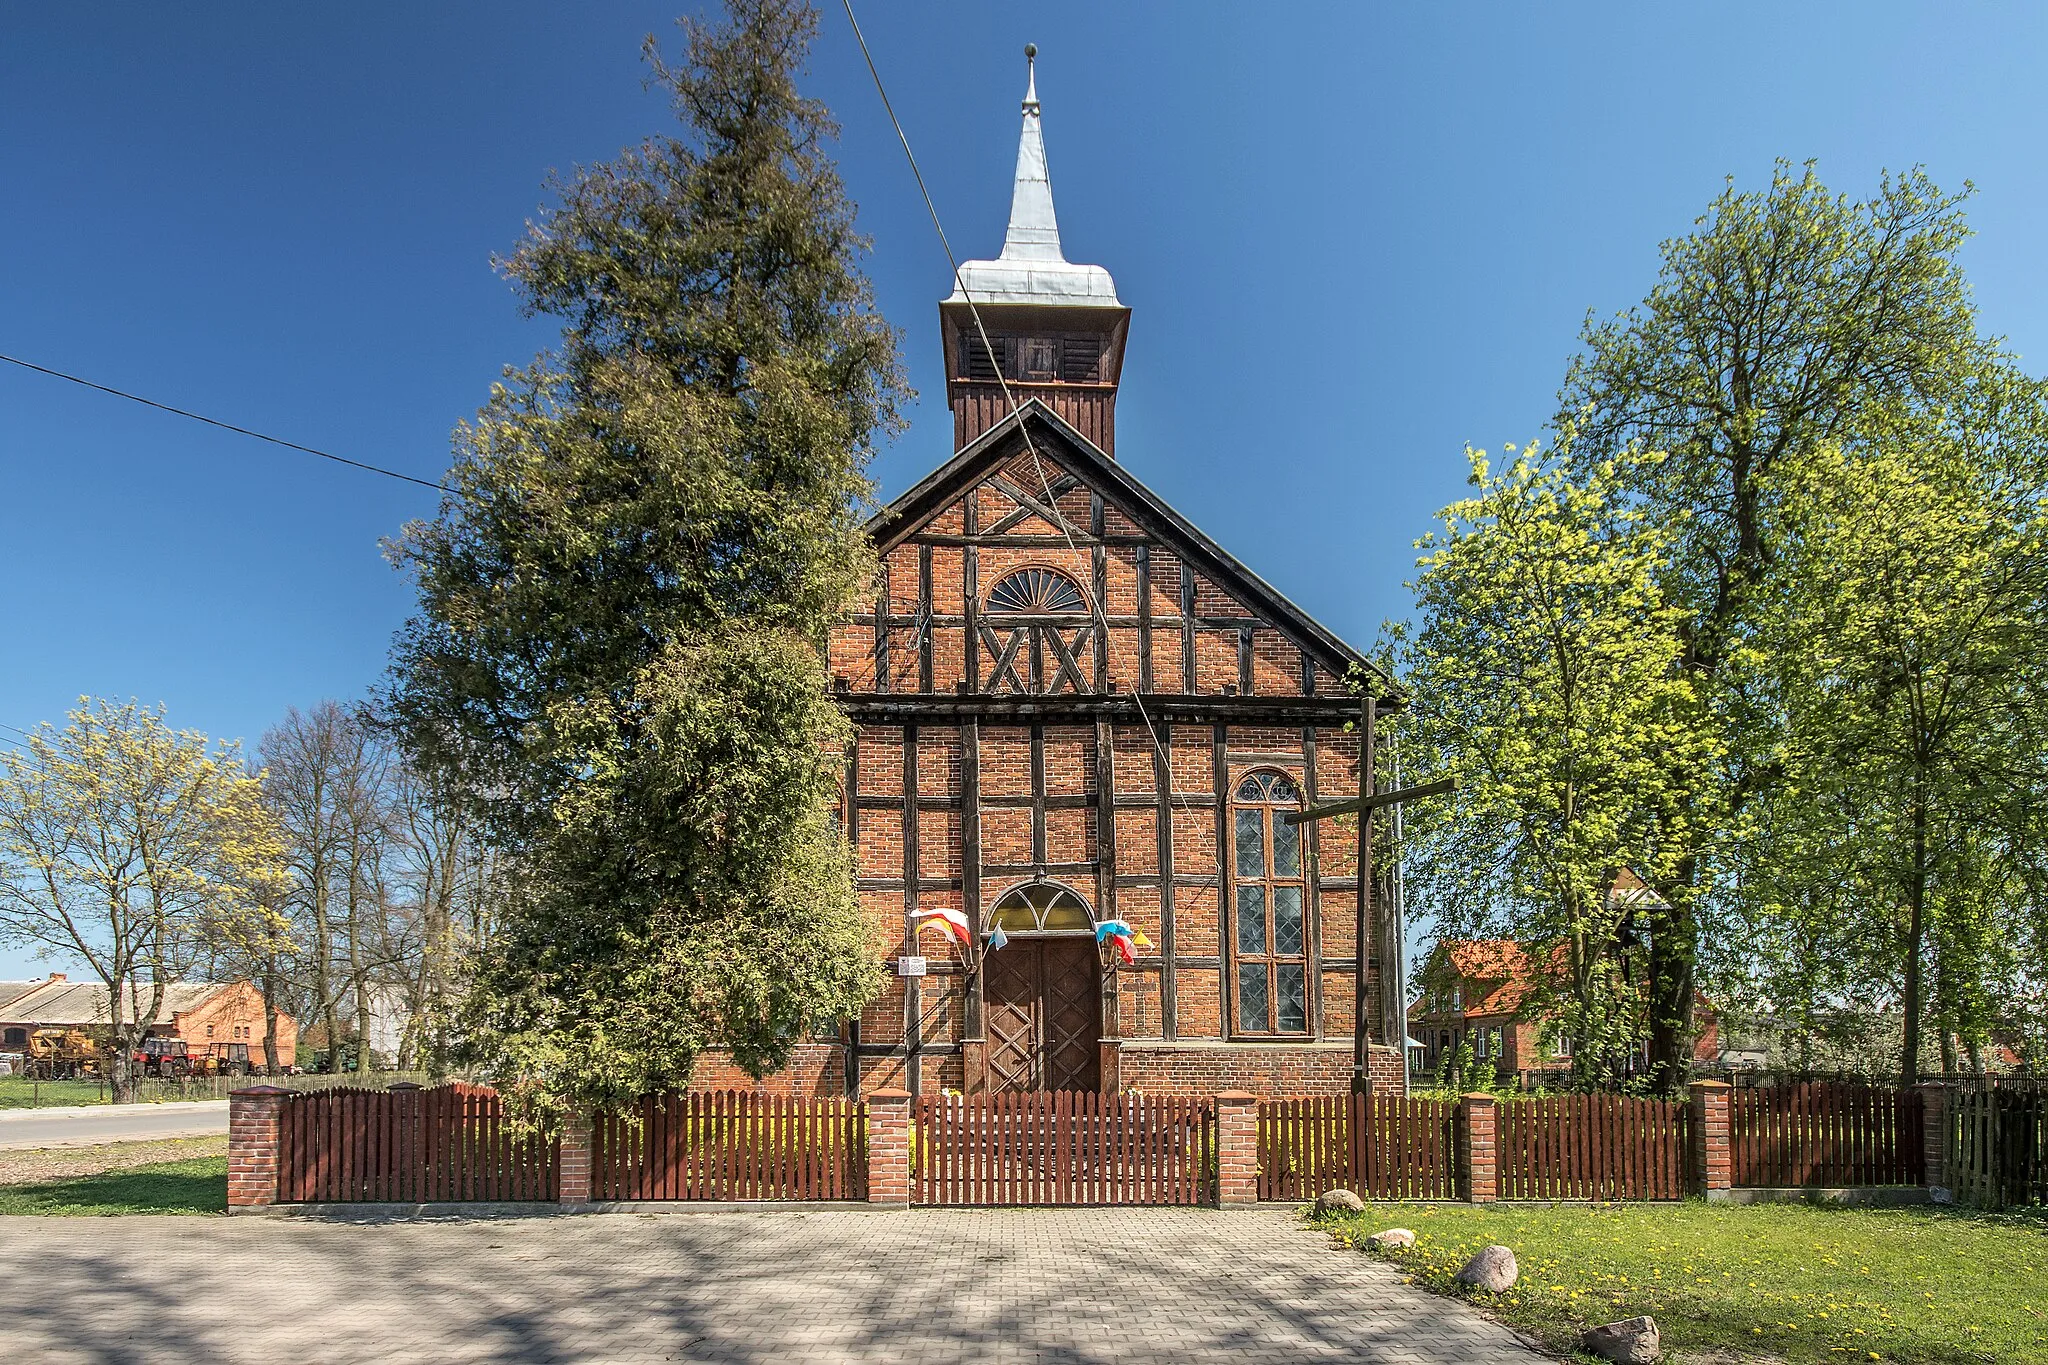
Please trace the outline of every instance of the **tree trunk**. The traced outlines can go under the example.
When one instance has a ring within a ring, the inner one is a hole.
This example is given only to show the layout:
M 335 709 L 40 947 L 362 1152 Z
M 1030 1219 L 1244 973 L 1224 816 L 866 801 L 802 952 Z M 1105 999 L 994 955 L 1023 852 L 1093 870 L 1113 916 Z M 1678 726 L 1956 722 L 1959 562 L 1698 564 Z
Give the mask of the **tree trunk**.
M 1697 927 L 1690 910 L 1690 891 L 1696 876 L 1696 862 L 1690 856 L 1682 861 L 1672 887 L 1658 889 L 1658 903 L 1644 908 L 1651 927 L 1648 959 L 1650 1026 L 1648 1085 L 1654 1094 L 1675 1094 L 1684 1088 L 1688 1079 L 1694 1028 L 1694 999 L 1696 992 Z
M 281 1074 L 282 1067 L 279 1055 L 278 1023 L 280 1011 L 277 1002 L 278 974 L 274 967 L 264 974 L 263 983 L 265 1022 L 263 1075 L 274 1076 Z
M 1902 1056 L 1900 1069 L 1903 1086 L 1909 1089 L 1919 1083 L 1919 1048 L 1922 1029 L 1922 966 L 1926 880 L 1926 812 L 1923 794 L 1916 782 L 1912 811 L 1912 860 L 1907 881 L 1908 922 L 1905 948 Z

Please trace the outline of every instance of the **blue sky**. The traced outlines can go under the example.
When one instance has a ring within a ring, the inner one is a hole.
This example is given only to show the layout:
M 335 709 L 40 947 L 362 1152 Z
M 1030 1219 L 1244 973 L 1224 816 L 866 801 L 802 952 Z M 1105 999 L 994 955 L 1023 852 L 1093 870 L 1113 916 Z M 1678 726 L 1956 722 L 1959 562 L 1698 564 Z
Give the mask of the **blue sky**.
M 1503 5 L 867 4 L 856 6 L 957 250 L 985 257 L 999 247 L 1016 142 L 1024 41 L 1037 42 L 1051 175 L 1069 259 L 1107 265 L 1134 314 L 1119 420 L 1119 455 L 1143 479 L 1335 631 L 1363 645 L 1405 605 L 1412 541 L 1463 487 L 1463 448 L 1538 436 L 1584 315 L 1626 308 L 1652 284 L 1658 240 L 1685 230 L 1728 177 L 1760 186 L 1776 157 L 1817 160 L 1829 185 L 1860 197 L 1884 169 L 1922 164 L 1941 185 L 1977 184 L 1967 262 L 1988 331 L 2006 336 L 2037 373 L 2048 344 L 2047 7 L 2007 5 Z M 498 371 L 547 343 L 489 266 L 541 201 L 548 170 L 600 159 L 666 123 L 665 104 L 641 87 L 640 37 L 670 30 L 674 5 L 504 2 L 488 6 L 16 5 L 0 10 L 0 350 L 338 453 L 435 478 L 447 462 L 449 428 L 478 405 Z M 377 544 L 434 497 L 0 365 L 0 725 L 33 726 L 86 692 L 167 704 L 172 723 L 253 742 L 288 706 L 359 695 L 375 679 L 410 596 Z M 951 453 L 935 337 L 947 268 L 840 12 L 828 8 L 808 85 L 842 120 L 841 167 L 875 248 L 869 266 L 924 400 L 874 471 L 886 498 Z M 0 977 L 32 970 L 26 956 L 0 949 Z

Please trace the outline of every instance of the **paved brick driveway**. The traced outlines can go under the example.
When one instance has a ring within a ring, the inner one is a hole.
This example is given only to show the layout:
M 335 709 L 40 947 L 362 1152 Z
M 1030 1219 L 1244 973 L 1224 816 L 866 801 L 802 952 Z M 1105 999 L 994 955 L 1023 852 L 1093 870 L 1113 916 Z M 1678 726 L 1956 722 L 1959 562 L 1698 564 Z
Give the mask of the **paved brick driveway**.
M 713 1212 L 370 1224 L 267 1218 L 0 1218 L 0 1282 L 12 1286 L 0 1315 L 0 1361 L 564 1361 L 1245 1362 L 1347 1361 L 1522 1365 L 1542 1359 L 1474 1312 L 1404 1285 L 1389 1268 L 1331 1245 L 1284 1210 L 1085 1210 Z

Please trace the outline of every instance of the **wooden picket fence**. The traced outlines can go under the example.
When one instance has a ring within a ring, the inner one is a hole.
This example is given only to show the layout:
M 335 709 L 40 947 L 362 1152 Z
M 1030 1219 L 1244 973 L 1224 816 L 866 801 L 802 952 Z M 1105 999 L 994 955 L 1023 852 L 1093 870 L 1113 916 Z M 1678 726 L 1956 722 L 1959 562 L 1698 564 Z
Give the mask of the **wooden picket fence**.
M 278 1197 L 280 1202 L 403 1202 L 552 1201 L 557 1198 L 558 1142 L 517 1131 L 508 1122 L 495 1089 L 458 1083 L 429 1089 L 404 1088 L 387 1091 L 346 1088 L 292 1094 L 281 1101 L 278 1138 Z
M 1499 1199 L 1669 1200 L 1685 1197 L 1688 1106 L 1682 1102 L 1604 1094 L 1575 1094 L 1526 1100 L 1508 1100 L 1497 1104 L 1496 1163 Z
M 1953 1093 L 1949 1098 L 1949 1127 L 1946 1146 L 1947 1178 L 1957 1200 L 1993 1210 L 2048 1203 L 2048 1091 L 1987 1088 Z
M 1259 1112 L 1259 1197 L 1263 1200 L 1312 1200 L 1331 1188 L 1344 1188 L 1378 1199 L 1450 1199 L 1456 1197 L 1456 1102 L 1426 1098 L 1338 1095 L 1264 1101 Z
M 861 1200 L 866 1198 L 865 1109 L 860 1103 L 836 1097 L 756 1095 L 745 1091 L 647 1095 L 630 1114 L 611 1114 L 592 1124 L 591 1198 L 606 1201 L 681 1201 Z
M 1925 1183 L 1923 1099 L 1918 1092 L 1834 1082 L 1805 1082 L 1730 1091 L 1731 1155 L 1735 1187 L 1831 1187 L 1913 1185 Z
M 945 1095 L 921 1097 L 914 1106 L 911 1159 L 912 1201 L 924 1205 L 1194 1205 L 1211 1202 L 1215 1181 L 1215 1109 L 1207 1098 L 1101 1094 L 1093 1091 L 1053 1091 L 972 1097 Z

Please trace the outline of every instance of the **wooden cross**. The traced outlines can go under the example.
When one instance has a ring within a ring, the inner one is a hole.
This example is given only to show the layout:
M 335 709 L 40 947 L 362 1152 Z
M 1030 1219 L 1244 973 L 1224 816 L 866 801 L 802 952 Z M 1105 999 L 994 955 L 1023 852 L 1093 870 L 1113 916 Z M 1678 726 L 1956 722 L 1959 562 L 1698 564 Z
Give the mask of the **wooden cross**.
M 1368 695 L 1362 705 L 1360 775 L 1360 795 L 1356 798 L 1283 815 L 1284 822 L 1298 826 L 1342 814 L 1359 812 L 1358 892 L 1356 902 L 1354 1005 L 1354 1044 L 1351 1089 L 1356 1094 L 1369 1093 L 1368 1038 L 1365 985 L 1367 928 L 1371 921 L 1373 886 L 1371 825 L 1373 813 L 1382 808 L 1451 791 L 1456 786 L 1452 778 L 1382 793 L 1374 793 L 1376 699 Z M 1405 1001 L 1397 998 L 1387 999 L 1389 993 L 1383 988 L 1388 1035 L 1398 1035 L 1403 1067 L 1407 1066 Z M 1400 983 L 1394 983 L 1394 996 L 1399 997 Z

